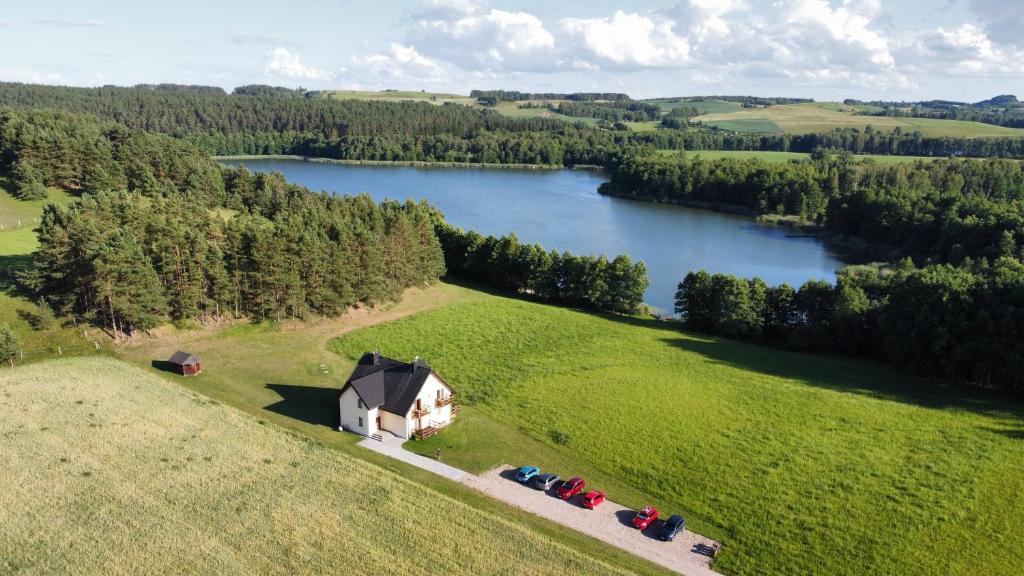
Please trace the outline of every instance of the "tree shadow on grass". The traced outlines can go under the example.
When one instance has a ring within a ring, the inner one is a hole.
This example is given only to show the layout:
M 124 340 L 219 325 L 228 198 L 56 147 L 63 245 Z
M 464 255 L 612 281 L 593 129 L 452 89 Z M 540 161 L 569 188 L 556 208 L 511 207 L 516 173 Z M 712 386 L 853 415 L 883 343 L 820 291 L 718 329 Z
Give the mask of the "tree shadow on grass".
M 32 268 L 33 258 L 31 254 L 20 254 L 16 255 L 4 255 L 0 256 L 0 292 L 13 296 L 26 294 L 17 279 L 17 274 L 28 270 Z
M 300 421 L 315 425 L 333 428 L 337 427 L 339 419 L 338 408 L 338 389 L 284 384 L 269 383 L 265 386 L 279 395 L 282 400 L 266 406 L 263 409 Z
M 1024 419 L 1024 407 L 1019 400 L 1007 395 L 981 390 L 971 390 L 915 376 L 874 360 L 781 350 L 763 346 L 708 337 L 694 336 L 678 331 L 675 336 L 667 335 L 661 341 L 683 350 L 701 355 L 710 362 L 749 371 L 798 381 L 811 386 L 938 409 L 955 408 L 980 414 Z

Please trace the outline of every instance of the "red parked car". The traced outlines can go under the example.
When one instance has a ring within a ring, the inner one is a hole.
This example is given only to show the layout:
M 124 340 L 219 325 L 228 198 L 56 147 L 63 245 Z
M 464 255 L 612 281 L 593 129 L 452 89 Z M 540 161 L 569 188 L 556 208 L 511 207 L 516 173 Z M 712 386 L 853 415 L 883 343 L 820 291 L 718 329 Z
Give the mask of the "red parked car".
M 659 514 L 658 510 L 653 506 L 646 506 L 636 514 L 633 520 L 633 526 L 641 530 L 644 530 L 654 521 L 658 518 Z
M 556 490 L 557 495 L 564 500 L 568 500 L 583 490 L 585 486 L 585 481 L 579 477 L 574 477 L 561 483 Z
M 583 495 L 581 501 L 582 505 L 587 508 L 592 510 L 605 501 L 606 497 L 605 493 L 598 491 L 590 491 Z

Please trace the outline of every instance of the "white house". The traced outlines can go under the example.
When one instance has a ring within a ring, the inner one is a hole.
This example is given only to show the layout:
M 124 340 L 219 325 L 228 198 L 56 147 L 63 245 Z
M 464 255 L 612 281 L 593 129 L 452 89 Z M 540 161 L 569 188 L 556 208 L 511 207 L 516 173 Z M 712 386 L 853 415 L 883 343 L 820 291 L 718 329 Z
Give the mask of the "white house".
M 382 432 L 389 432 L 402 438 L 431 436 L 440 428 L 450 423 L 459 409 L 453 401 L 453 389 L 423 360 L 418 358 L 410 364 L 382 356 L 377 352 L 364 354 L 339 393 L 340 428 L 367 436 L 373 436 Z

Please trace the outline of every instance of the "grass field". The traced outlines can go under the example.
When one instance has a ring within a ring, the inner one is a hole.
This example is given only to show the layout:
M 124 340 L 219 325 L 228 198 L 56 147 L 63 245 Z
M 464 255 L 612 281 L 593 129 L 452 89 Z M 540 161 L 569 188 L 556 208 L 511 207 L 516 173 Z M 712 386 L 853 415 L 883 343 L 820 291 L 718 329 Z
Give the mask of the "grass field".
M 732 158 L 753 158 L 773 162 L 785 162 L 791 160 L 800 160 L 810 157 L 808 153 L 772 151 L 740 151 L 718 150 L 706 150 L 683 152 L 672 150 L 659 150 L 658 152 L 665 155 L 673 155 L 686 154 L 692 156 L 698 156 L 705 159 Z M 860 160 L 869 159 L 882 164 L 896 164 L 923 160 L 927 161 L 936 159 L 931 157 L 885 155 L 857 155 L 853 158 Z
M 338 390 L 354 365 L 353 361 L 328 351 L 327 344 L 333 337 L 353 330 L 444 306 L 481 301 L 487 294 L 450 284 L 440 284 L 426 289 L 406 291 L 401 302 L 372 311 L 360 310 L 339 319 L 275 324 L 238 324 L 217 329 L 181 331 L 169 327 L 161 329 L 156 339 L 142 341 L 118 351 L 124 358 L 154 374 L 164 374 L 150 367 L 153 360 L 165 359 L 178 349 L 187 350 L 203 358 L 204 370 L 200 378 L 174 379 L 179 384 L 271 423 L 294 431 L 350 456 L 399 470 L 403 476 L 454 497 L 480 510 L 516 522 L 538 533 L 624 569 L 640 574 L 661 574 L 661 570 L 642 560 L 526 513 L 517 511 L 470 489 L 355 446 L 361 437 L 336 432 L 333 428 L 337 423 L 336 400 Z
M 51 190 L 47 200 L 29 201 L 18 200 L 0 187 L 0 224 L 4 225 L 0 233 L 0 324 L 9 324 L 18 336 L 25 360 L 53 357 L 62 354 L 76 355 L 96 352 L 95 346 L 72 326 L 65 326 L 61 320 L 55 320 L 47 326 L 40 325 L 34 329 L 28 319 L 38 316 L 40 309 L 36 304 L 18 292 L 15 275 L 31 266 L 31 254 L 38 245 L 35 232 L 38 218 L 46 202 L 68 203 L 74 198 L 63 191 Z M 95 329 L 91 329 L 93 333 L 91 340 L 101 340 Z
M 875 363 L 785 352 L 682 333 L 672 324 L 638 319 L 609 318 L 490 295 L 344 335 L 331 345 L 351 362 L 366 350 L 378 349 L 397 358 L 425 357 L 450 382 L 467 407 L 461 420 L 429 441 L 406 444 L 428 455 L 441 447 L 446 462 L 477 472 L 499 461 L 536 464 L 563 474 L 581 473 L 616 500 L 636 506 L 649 501 L 671 511 L 683 511 L 695 531 L 726 540 L 725 552 L 715 566 L 727 574 L 1015 574 L 1024 571 L 1024 439 L 1024 414 L 1018 405 L 938 390 Z
M 572 117 L 555 113 L 544 107 L 519 108 L 520 102 L 514 102 L 504 101 L 497 104 L 493 109 L 502 114 L 511 117 L 526 118 L 538 117 L 560 119 L 572 123 L 579 122 L 590 126 L 597 125 L 598 119 L 594 118 Z M 531 104 L 542 105 L 541 101 L 531 101 Z
M 800 133 L 825 132 L 838 128 L 863 128 L 869 124 L 878 130 L 889 131 L 899 126 L 904 131 L 919 131 L 926 136 L 959 136 L 972 137 L 995 136 L 1024 136 L 1024 129 L 1010 128 L 974 122 L 949 120 L 863 116 L 853 115 L 852 108 L 832 103 L 814 103 L 770 106 L 763 108 L 740 109 L 731 111 L 705 113 L 695 119 L 708 125 L 743 132 L 777 132 Z
M 568 547 L 550 541 L 512 521 L 483 512 L 395 473 L 284 431 L 109 357 L 51 361 L 0 373 L 0 435 L 5 445 L 0 471 L 0 572 L 7 574 L 204 574 L 547 573 L 602 574 L 624 573 Z
M 367 91 L 345 90 L 333 90 L 322 92 L 330 99 L 353 99 L 387 101 L 401 101 L 405 100 L 424 101 L 439 104 L 450 102 L 467 105 L 476 105 L 476 100 L 468 96 L 455 94 L 414 91 Z

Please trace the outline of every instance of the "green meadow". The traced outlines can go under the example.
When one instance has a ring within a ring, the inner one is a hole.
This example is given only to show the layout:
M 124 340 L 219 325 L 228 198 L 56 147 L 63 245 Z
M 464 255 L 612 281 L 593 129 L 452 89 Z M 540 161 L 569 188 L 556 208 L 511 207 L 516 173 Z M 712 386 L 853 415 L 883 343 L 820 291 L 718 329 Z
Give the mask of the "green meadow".
M 786 352 L 686 333 L 670 322 L 597 315 L 490 295 L 349 333 L 330 344 L 348 362 L 374 348 L 399 358 L 425 357 L 451 383 L 466 409 L 455 424 L 432 439 L 405 445 L 430 456 L 440 447 L 444 461 L 478 473 L 500 462 L 537 465 L 564 475 L 581 474 L 615 500 L 637 507 L 649 501 L 668 511 L 682 512 L 694 530 L 727 542 L 716 568 L 726 574 L 1015 574 L 1024 570 L 1024 498 L 1024 412 L 1017 404 L 939 388 L 872 362 Z
M 752 158 L 772 162 L 784 162 L 792 160 L 800 160 L 808 158 L 810 154 L 797 152 L 763 151 L 704 150 L 682 152 L 675 150 L 659 150 L 659 154 L 670 155 L 677 155 L 684 154 L 693 157 L 699 156 L 704 159 L 735 158 L 747 159 Z M 881 164 L 897 164 L 922 160 L 927 161 L 934 160 L 934 157 L 883 155 L 868 154 L 864 155 L 854 155 L 855 160 L 871 160 Z
M 50 361 L 0 372 L 0 431 L 4 448 L 0 474 L 0 574 L 305 574 L 350 573 L 358 574 L 499 573 L 624 574 L 628 573 L 537 533 L 518 522 L 476 508 L 389 470 L 286 431 L 110 357 Z

